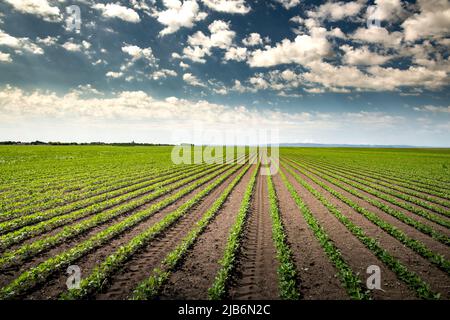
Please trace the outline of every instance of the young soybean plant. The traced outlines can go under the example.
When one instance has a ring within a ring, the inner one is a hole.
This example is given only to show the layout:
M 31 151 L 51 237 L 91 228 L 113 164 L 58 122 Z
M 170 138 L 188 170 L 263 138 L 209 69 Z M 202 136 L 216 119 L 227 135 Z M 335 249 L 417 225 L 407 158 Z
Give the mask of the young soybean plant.
M 269 168 L 267 168 L 267 179 L 270 209 L 270 213 L 272 220 L 272 235 L 279 263 L 278 272 L 280 295 L 282 299 L 291 300 L 300 299 L 300 294 L 298 290 L 297 279 L 297 272 L 293 262 L 292 253 L 287 243 L 283 225 L 279 210 L 277 197 L 270 172 Z

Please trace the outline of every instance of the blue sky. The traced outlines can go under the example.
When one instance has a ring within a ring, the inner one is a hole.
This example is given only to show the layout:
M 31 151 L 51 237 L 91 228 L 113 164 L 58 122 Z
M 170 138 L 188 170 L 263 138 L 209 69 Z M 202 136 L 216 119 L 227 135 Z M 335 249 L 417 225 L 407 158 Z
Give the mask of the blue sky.
M 251 130 L 279 130 L 279 142 L 396 144 L 450 146 L 450 59 L 450 2 L 445 0 L 417 1 L 383 0 L 368 1 L 244 0 L 132 0 L 128 1 L 60 0 L 5 0 L 0 3 L 0 140 L 24 140 L 178 142 L 191 139 L 185 136 L 197 128 L 231 133 L 244 128 Z M 74 16 L 65 9 L 74 5 L 80 9 L 80 28 L 71 28 Z

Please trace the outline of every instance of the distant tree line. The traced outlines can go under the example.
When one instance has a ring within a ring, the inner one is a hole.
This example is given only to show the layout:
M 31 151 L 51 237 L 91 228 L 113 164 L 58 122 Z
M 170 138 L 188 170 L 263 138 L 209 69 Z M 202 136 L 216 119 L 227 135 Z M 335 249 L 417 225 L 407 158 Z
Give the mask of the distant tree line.
M 35 141 L 31 142 L 9 141 L 0 141 L 0 145 L 41 145 L 64 146 L 77 146 L 77 145 L 81 146 L 88 145 L 95 146 L 99 145 L 112 146 L 173 146 L 170 144 L 165 144 L 145 143 L 135 143 L 134 141 L 127 143 L 115 143 L 93 142 L 86 143 L 66 142 L 49 142 Z

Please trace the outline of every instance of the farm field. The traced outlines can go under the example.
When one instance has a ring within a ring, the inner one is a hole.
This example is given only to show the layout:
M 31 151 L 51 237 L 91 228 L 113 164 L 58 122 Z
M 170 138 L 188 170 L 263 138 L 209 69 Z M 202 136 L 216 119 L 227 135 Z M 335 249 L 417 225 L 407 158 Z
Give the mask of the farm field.
M 66 146 L 0 146 L 0 299 L 234 299 L 239 300 L 280 299 L 450 299 L 450 149 L 280 148 L 279 172 L 274 175 L 264 175 L 269 169 L 263 163 L 203 164 L 174 165 L 171 160 L 172 147 Z M 379 269 L 381 290 L 367 288 L 368 269 Z M 68 289 L 68 266 L 80 271 L 81 280 L 76 288 Z

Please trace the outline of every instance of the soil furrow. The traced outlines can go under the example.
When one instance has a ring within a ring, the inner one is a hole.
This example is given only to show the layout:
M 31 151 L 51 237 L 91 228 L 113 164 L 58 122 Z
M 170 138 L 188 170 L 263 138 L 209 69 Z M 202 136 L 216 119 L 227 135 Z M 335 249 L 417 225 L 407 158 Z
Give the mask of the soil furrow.
M 283 184 L 279 175 L 275 175 L 273 178 L 279 201 L 279 206 L 289 245 L 292 251 L 294 260 L 299 276 L 301 298 L 306 300 L 323 299 L 348 299 L 347 293 L 336 276 L 337 272 L 329 260 L 312 232 L 309 228 L 301 213 L 297 207 L 294 201 L 290 196 L 288 191 Z
M 276 257 L 276 251 L 273 243 L 272 234 L 272 224 L 269 212 L 268 193 L 265 176 L 258 174 L 256 183 L 255 194 L 253 199 L 250 213 L 243 236 L 241 251 L 238 256 L 237 266 L 235 274 L 231 280 L 229 295 L 231 299 L 253 300 L 256 299 L 279 299 L 278 286 L 278 278 L 277 273 L 278 263 Z

